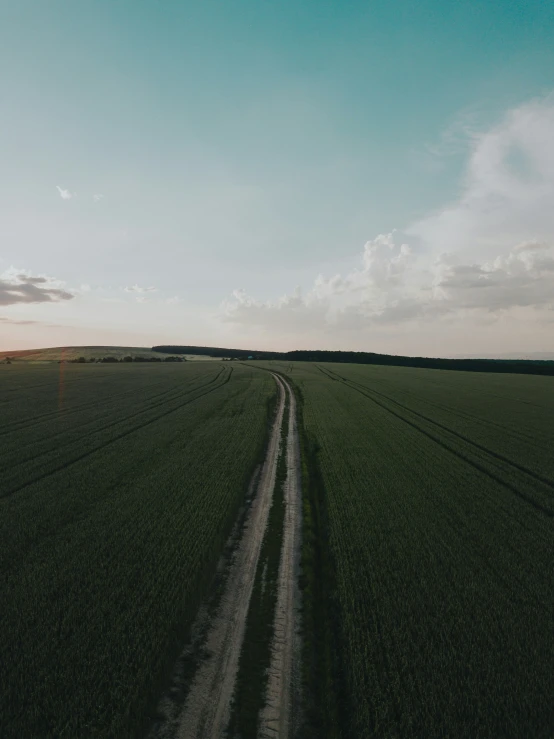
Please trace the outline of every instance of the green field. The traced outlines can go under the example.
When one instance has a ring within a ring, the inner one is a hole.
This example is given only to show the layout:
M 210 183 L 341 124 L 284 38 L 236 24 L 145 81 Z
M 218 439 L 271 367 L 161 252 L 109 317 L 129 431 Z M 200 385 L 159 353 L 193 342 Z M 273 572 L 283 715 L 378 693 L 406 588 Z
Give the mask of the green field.
M 43 737 L 141 736 L 163 680 L 210 580 L 256 464 L 260 461 L 267 427 L 268 402 L 275 392 L 270 375 L 247 367 L 204 362 L 173 365 L 13 365 L 0 367 L 1 451 L 0 575 L 2 583 L 0 610 L 0 733 L 3 738 Z
M 319 598 L 314 629 L 333 651 L 327 665 L 319 656 L 305 655 L 314 671 L 324 668 L 328 671 L 314 688 L 312 726 L 318 727 L 317 714 L 336 719 L 336 737 L 552 736 L 554 593 L 552 568 L 554 495 L 554 383 L 551 378 L 475 374 L 413 369 L 269 362 L 265 365 L 289 375 L 303 401 L 304 447 L 311 479 L 312 508 L 317 508 L 317 534 L 328 588 Z M 334 735 L 328 722 L 313 733 Z M 322 603 L 326 603 L 328 631 L 322 626 Z M 313 552 L 306 552 L 304 561 L 313 567 Z
M 554 594 L 552 555 L 554 541 L 554 378 L 546 377 L 341 364 L 274 362 L 205 362 L 177 364 L 15 364 L 0 366 L 0 577 L 0 735 L 4 737 L 143 737 L 168 676 L 201 602 L 210 591 L 215 569 L 255 468 L 262 458 L 275 386 L 268 368 L 289 378 L 298 400 L 303 491 L 302 587 L 304 723 L 297 739 L 382 737 L 552 737 Z M 249 690 L 264 681 L 258 657 L 269 642 L 272 624 L 265 567 L 253 599 L 246 634 L 265 633 L 243 654 L 233 725 L 254 725 L 259 697 Z M 274 578 L 279 560 L 276 552 L 267 579 Z M 265 607 L 265 622 L 254 623 Z
M 152 351 L 149 347 L 88 346 L 74 346 L 70 347 L 56 347 L 40 349 L 12 351 L 0 351 L 0 362 L 8 357 L 15 363 L 27 362 L 32 363 L 58 362 L 62 360 L 69 362 L 83 357 L 88 361 L 101 359 L 105 357 L 113 357 L 120 360 L 127 356 L 146 358 L 154 358 L 161 359 L 173 355 L 165 353 Z M 209 356 L 185 354 L 184 359 L 195 361 L 207 361 L 217 359 Z

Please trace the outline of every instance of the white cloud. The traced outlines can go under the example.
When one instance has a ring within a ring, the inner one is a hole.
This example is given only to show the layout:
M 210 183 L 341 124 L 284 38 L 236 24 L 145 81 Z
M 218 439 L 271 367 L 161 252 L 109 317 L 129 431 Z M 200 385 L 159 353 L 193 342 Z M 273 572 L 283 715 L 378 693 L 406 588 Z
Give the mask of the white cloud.
M 172 296 L 174 297 L 167 298 L 165 302 L 170 305 L 178 304 L 183 302 L 181 297 L 176 296 Z
M 134 285 L 123 288 L 126 292 L 132 292 L 143 293 L 155 291 L 158 289 L 152 286 L 146 287 L 142 287 L 136 284 Z
M 405 243 L 395 243 L 395 232 L 380 235 L 365 244 L 361 259 L 360 267 L 344 276 L 338 274 L 329 278 L 319 275 L 305 296 L 298 286 L 292 294 L 286 294 L 275 302 L 261 302 L 247 295 L 243 289 L 234 291 L 232 300 L 223 305 L 224 319 L 239 323 L 251 323 L 268 328 L 278 328 L 280 324 L 297 330 L 319 328 L 335 325 L 355 309 L 361 315 L 377 317 L 383 313 L 389 303 L 402 295 L 407 283 L 406 274 L 413 259 L 410 247 Z
M 47 276 L 33 276 L 27 272 L 12 267 L 0 275 L 0 305 L 7 305 L 52 302 L 72 299 L 74 295 L 63 288 L 63 283 Z
M 60 195 L 60 196 L 63 200 L 67 200 L 71 199 L 77 195 L 75 193 L 71 193 L 69 190 L 61 188 L 58 184 L 56 187 Z
M 379 324 L 397 324 L 409 321 L 432 320 L 447 316 L 467 317 L 468 312 L 496 313 L 518 307 L 554 311 L 554 248 L 544 243 L 528 242 L 516 246 L 508 253 L 483 263 L 464 263 L 447 254 L 440 256 L 428 271 L 418 268 L 406 244 L 394 245 L 392 234 L 385 234 L 366 244 L 361 259 L 361 267 L 344 276 L 336 275 L 329 279 L 319 276 L 305 297 L 299 288 L 276 301 L 261 302 L 247 295 L 244 290 L 234 291 L 232 300 L 223 305 L 224 318 L 228 321 L 275 329 L 280 327 L 289 330 L 346 328 L 357 329 Z
M 37 325 L 42 323 L 34 320 L 21 320 L 10 318 L 11 317 L 0 316 L 0 322 L 7 324 L 14 325 Z
M 471 142 L 469 159 L 461 195 L 457 201 L 413 224 L 401 232 L 382 233 L 364 246 L 359 266 L 346 275 L 318 276 L 304 296 L 299 288 L 275 301 L 259 301 L 240 289 L 221 307 L 224 319 L 238 324 L 308 336 L 318 331 L 339 336 L 343 329 L 362 331 L 380 326 L 435 325 L 437 321 L 481 326 L 502 316 L 516 315 L 529 325 L 554 319 L 554 99 L 550 97 L 523 105 L 509 112 L 498 125 L 483 133 L 468 132 Z M 446 144 L 460 135 L 457 129 L 445 135 Z
M 516 246 L 509 252 L 486 263 L 454 264 L 448 256 L 438 260 L 434 285 L 434 298 L 451 310 L 462 309 L 480 309 L 490 312 L 509 309 L 515 307 L 554 308 L 554 250 L 548 244 L 537 242 L 525 242 Z
M 551 241 L 554 237 L 554 129 L 554 97 L 550 96 L 544 99 L 532 101 L 509 112 L 498 125 L 481 134 L 472 134 L 471 151 L 460 199 L 408 227 L 407 232 L 429 252 L 461 251 L 477 259 L 490 258 L 504 249 L 509 250 L 515 244 L 532 239 Z
M 465 153 L 468 147 L 468 143 L 476 139 L 479 135 L 478 121 L 479 117 L 479 110 L 475 107 L 471 106 L 459 112 L 449 124 L 441 133 L 437 141 L 429 143 L 425 146 L 426 151 L 433 156 L 441 159 L 453 155 Z
M 93 199 L 95 202 L 99 202 L 100 200 L 104 198 L 104 195 L 100 193 L 98 193 L 93 195 Z

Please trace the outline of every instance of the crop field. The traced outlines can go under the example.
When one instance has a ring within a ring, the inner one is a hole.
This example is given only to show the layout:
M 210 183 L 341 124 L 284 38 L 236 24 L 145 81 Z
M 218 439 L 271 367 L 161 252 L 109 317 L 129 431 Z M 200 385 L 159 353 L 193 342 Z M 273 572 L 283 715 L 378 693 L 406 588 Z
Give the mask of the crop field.
M 328 589 L 320 599 L 314 627 L 332 654 L 314 699 L 312 730 L 317 724 L 317 714 L 326 711 L 328 720 L 314 735 L 353 737 L 432 736 L 552 737 L 554 598 L 552 556 L 554 541 L 554 383 L 551 378 L 352 365 L 267 362 L 263 364 L 291 378 L 301 402 L 305 457 L 311 480 L 312 501 L 319 523 L 310 545 L 323 550 L 319 574 Z M 304 564 L 314 565 L 308 541 Z M 327 610 L 327 632 L 323 626 L 323 600 Z
M 82 357 L 88 362 L 98 360 L 107 357 L 122 360 L 127 356 L 138 357 L 146 359 L 163 359 L 172 355 L 166 353 L 154 351 L 148 347 L 97 346 L 69 346 L 38 349 L 32 350 L 0 351 L 0 362 L 9 357 L 14 363 L 46 363 L 64 361 L 68 362 L 76 360 Z M 213 361 L 214 357 L 199 355 L 188 354 L 183 357 L 189 361 Z
M 214 362 L 33 365 L 21 362 L 0 366 L 0 578 L 0 733 L 3 737 L 206 737 L 227 732 L 232 739 L 280 735 L 284 739 L 356 739 L 360 737 L 552 737 L 554 598 L 554 377 L 330 363 Z M 178 671 L 182 654 L 192 654 L 186 679 Z
M 160 683 L 183 643 L 184 636 L 205 593 L 256 466 L 261 461 L 275 384 L 269 373 L 236 364 L 201 362 L 180 364 L 0 366 L 0 581 L 0 712 L 2 737 L 122 737 L 144 735 L 151 709 L 159 697 Z

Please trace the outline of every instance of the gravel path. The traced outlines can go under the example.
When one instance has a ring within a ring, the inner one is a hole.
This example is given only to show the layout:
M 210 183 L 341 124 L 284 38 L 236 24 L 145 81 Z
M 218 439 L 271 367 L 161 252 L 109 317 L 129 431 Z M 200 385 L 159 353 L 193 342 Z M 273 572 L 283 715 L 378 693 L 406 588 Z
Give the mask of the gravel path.
M 290 398 L 287 446 L 287 474 L 284 493 L 286 509 L 285 514 L 273 639 L 266 704 L 260 718 L 259 738 L 264 739 L 290 739 L 295 735 L 299 720 L 298 698 L 300 685 L 300 669 L 299 658 L 300 652 L 299 616 L 300 594 L 298 584 L 300 560 L 301 525 L 301 476 L 300 453 L 296 417 L 296 401 L 288 383 L 284 381 Z
M 274 375 L 279 389 L 278 408 L 256 494 L 246 520 L 245 529 L 233 559 L 219 610 L 210 627 L 206 645 L 207 656 L 198 669 L 178 722 L 177 739 L 219 739 L 224 736 L 230 718 L 230 707 L 244 634 L 247 615 L 262 543 L 266 527 L 274 490 L 285 401 L 285 388 L 280 378 Z

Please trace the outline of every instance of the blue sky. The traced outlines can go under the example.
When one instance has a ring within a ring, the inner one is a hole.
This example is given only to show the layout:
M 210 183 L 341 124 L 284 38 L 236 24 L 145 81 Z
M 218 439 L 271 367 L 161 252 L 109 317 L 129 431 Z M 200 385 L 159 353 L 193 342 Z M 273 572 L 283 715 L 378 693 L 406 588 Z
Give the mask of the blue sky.
M 22 0 L 0 3 L 0 62 L 5 73 L 0 84 L 0 203 L 0 348 L 99 343 L 147 344 L 167 342 L 286 348 L 317 347 L 435 354 L 552 350 L 550 261 L 554 224 L 546 206 L 554 189 L 554 102 L 554 5 L 543 2 L 281 2 L 184 2 Z M 15 288 L 34 284 L 33 294 Z

